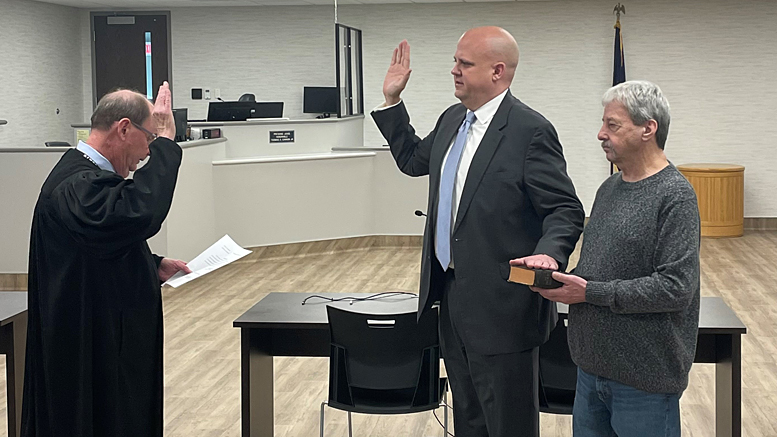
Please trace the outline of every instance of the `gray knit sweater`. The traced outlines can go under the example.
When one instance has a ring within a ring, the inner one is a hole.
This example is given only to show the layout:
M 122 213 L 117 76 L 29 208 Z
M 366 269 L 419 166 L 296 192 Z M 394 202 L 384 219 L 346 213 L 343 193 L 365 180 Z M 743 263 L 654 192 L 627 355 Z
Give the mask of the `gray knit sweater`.
M 617 381 L 644 391 L 659 393 L 679 393 L 687 387 L 689 373 L 695 353 L 699 316 L 700 294 L 699 260 L 700 222 L 696 196 L 690 184 L 672 164 L 659 172 L 638 182 L 623 182 L 620 172 L 608 178 L 598 190 L 589 221 L 584 231 L 580 261 L 574 273 L 587 279 L 586 303 L 571 305 L 569 311 L 569 344 L 574 362 L 586 372 Z

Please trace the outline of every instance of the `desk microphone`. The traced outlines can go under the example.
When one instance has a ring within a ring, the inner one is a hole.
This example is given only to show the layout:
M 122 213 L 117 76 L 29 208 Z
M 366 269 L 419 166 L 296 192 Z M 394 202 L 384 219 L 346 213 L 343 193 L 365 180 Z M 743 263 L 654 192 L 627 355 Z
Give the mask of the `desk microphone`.
M 417 216 L 421 217 L 422 216 L 426 216 L 428 215 L 424 213 L 420 210 L 415 210 L 414 214 Z
M 221 98 L 222 97 L 217 97 L 217 101 L 218 100 L 222 102 L 224 102 L 226 101 Z

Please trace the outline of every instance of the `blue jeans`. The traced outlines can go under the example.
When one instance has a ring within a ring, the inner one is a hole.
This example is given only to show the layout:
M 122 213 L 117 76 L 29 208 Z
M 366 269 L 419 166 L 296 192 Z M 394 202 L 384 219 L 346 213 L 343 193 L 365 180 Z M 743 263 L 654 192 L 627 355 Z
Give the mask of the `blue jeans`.
M 578 368 L 576 392 L 573 410 L 573 437 L 681 437 L 681 428 L 679 406 L 680 394 L 659 394 L 646 392 L 605 378 L 589 374 Z

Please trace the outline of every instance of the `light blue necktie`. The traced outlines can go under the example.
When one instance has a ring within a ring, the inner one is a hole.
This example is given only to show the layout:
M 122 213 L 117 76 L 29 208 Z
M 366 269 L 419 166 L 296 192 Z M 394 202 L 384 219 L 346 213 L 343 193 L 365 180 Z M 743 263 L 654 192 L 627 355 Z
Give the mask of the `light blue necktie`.
M 442 170 L 438 203 L 436 226 L 436 255 L 444 271 L 448 269 L 451 259 L 450 241 L 451 237 L 451 226 L 453 217 L 452 210 L 452 203 L 456 178 L 458 167 L 466 141 L 469 129 L 476 118 L 474 112 L 468 111 L 466 117 L 459 130 L 456 138 L 451 148 L 446 161 Z

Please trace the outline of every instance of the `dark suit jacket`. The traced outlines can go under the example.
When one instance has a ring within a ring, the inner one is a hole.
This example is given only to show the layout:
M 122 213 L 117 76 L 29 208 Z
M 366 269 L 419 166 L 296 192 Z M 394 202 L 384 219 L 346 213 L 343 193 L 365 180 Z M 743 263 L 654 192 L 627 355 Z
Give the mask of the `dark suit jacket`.
M 538 346 L 546 341 L 557 319 L 556 306 L 522 285 L 506 282 L 508 260 L 535 254 L 546 254 L 554 258 L 563 270 L 583 228 L 584 211 L 566 171 L 566 164 L 556 132 L 550 122 L 507 92 L 475 154 L 468 172 L 451 238 L 451 247 L 458 293 L 448 299 L 451 316 L 467 348 L 481 354 L 513 353 Z M 419 307 L 419 316 L 441 298 L 444 276 L 434 249 L 438 194 L 443 158 L 466 114 L 466 108 L 461 104 L 452 105 L 440 117 L 434 130 L 423 139 L 419 138 L 410 124 L 405 105 L 401 103 L 395 107 L 371 113 L 378 127 L 388 142 L 400 170 L 411 176 L 429 175 L 428 215 L 424 234 Z

